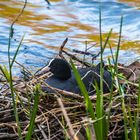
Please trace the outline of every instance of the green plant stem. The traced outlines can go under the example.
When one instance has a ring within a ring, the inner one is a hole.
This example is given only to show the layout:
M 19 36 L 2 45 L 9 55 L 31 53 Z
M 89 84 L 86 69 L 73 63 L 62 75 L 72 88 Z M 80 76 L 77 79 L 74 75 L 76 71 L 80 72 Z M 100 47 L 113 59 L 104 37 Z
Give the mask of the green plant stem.
M 35 93 L 35 96 L 33 108 L 31 116 L 30 123 L 28 130 L 28 132 L 26 136 L 25 140 L 31 140 L 31 135 L 32 137 L 35 122 L 35 120 L 38 108 L 39 100 L 40 86 L 41 85 L 36 85 L 34 95 Z
M 98 112 L 100 113 L 97 114 L 97 118 L 101 118 L 103 115 L 103 79 L 102 81 L 103 77 L 103 71 L 104 73 L 103 66 L 103 53 L 102 38 L 102 30 L 101 25 L 102 27 L 101 11 L 102 10 L 101 7 L 102 6 L 100 1 L 99 12 L 99 25 L 100 39 L 100 48 L 101 52 L 100 63 L 100 90 L 99 94 L 101 94 L 97 96 L 99 96 L 99 111 Z M 100 134 L 100 139 L 103 140 L 104 139 L 103 128 L 103 120 L 100 120 L 98 123 Z
M 8 80 L 10 87 L 12 98 L 14 112 L 16 121 L 18 128 L 18 130 L 19 138 L 22 139 L 21 131 L 21 127 L 20 126 L 18 113 L 17 109 L 17 105 L 15 100 L 14 89 L 12 75 L 12 70 L 10 58 L 10 50 L 11 42 L 11 38 L 13 35 L 13 25 L 11 25 L 9 37 L 8 46 L 8 58 L 9 72 L 9 80 Z
M 121 16 L 120 28 L 119 35 L 119 40 L 118 41 L 116 55 L 115 66 L 116 76 L 118 73 L 118 61 L 119 53 L 121 42 L 122 31 L 123 21 L 123 16 Z

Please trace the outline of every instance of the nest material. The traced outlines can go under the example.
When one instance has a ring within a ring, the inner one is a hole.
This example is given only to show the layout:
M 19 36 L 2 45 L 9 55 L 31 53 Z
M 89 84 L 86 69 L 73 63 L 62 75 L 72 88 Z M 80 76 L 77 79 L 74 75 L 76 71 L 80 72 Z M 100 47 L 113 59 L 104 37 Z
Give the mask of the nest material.
M 39 106 L 35 122 L 35 128 L 33 134 L 33 139 L 52 139 L 54 140 L 63 139 L 67 136 L 69 137 L 68 131 L 69 127 L 63 113 L 62 109 L 58 101 L 58 97 L 61 101 L 66 111 L 71 124 L 72 128 L 77 135 L 76 136 L 80 139 L 86 139 L 84 134 L 86 126 L 91 122 L 89 114 L 86 113 L 86 109 L 84 100 L 82 96 L 71 93 L 57 89 L 55 89 L 58 93 L 40 93 L 40 99 Z M 35 83 L 39 83 L 43 86 L 43 74 L 41 77 L 35 78 L 27 82 L 15 82 L 16 96 L 18 97 L 18 101 L 17 105 L 19 114 L 20 123 L 22 130 L 22 134 L 23 138 L 27 134 L 29 122 L 29 113 L 32 109 L 34 102 L 34 98 L 33 91 Z M 14 112 L 12 106 L 12 100 L 10 92 L 7 85 L 5 84 L 2 89 L 3 89 L 0 98 L 0 139 L 18 139 L 17 126 L 15 120 Z M 108 133 L 109 139 L 123 139 L 124 134 L 123 113 L 121 109 L 121 98 L 116 99 L 119 95 L 117 91 L 112 93 L 113 97 L 112 98 L 113 103 L 111 108 L 110 121 L 110 130 Z M 137 91 L 138 87 L 134 84 L 127 84 L 126 89 L 125 103 L 129 105 L 132 115 L 137 109 Z M 140 63 L 136 62 L 127 67 L 122 67 L 121 65 L 119 71 L 126 76 L 130 75 L 129 76 L 130 83 L 138 81 L 139 71 L 139 64 Z M 109 107 L 109 94 L 104 94 L 104 109 L 107 111 Z M 92 101 L 94 108 L 96 101 L 96 95 L 90 97 Z M 44 86 L 48 86 L 45 83 Z M 46 78 L 45 74 L 44 78 Z M 52 88 L 54 87 L 49 87 Z
M 94 121 L 90 119 L 90 115 L 86 111 L 85 102 L 83 96 L 79 95 L 51 87 L 42 81 L 48 77 L 48 73 L 38 76 L 30 79 L 31 80 L 26 82 L 19 80 L 15 80 L 14 83 L 17 104 L 17 108 L 19 115 L 20 125 L 22 130 L 22 134 L 23 140 L 27 134 L 30 118 L 30 113 L 33 109 L 34 99 L 34 87 L 38 82 L 42 87 L 46 86 L 56 91 L 56 93 L 45 93 L 42 91 L 40 91 L 40 96 L 37 115 L 35 121 L 35 127 L 33 132 L 32 139 L 48 140 L 62 140 L 66 138 L 73 139 L 86 140 L 85 130 L 87 126 L 91 125 L 92 134 L 92 138 L 95 139 L 94 131 L 93 126 Z M 0 139 L 5 140 L 14 139 L 18 139 L 17 125 L 15 119 L 11 96 L 9 87 L 6 82 L 1 82 L 0 107 Z M 108 137 L 109 140 L 113 140 L 124 139 L 124 127 L 122 107 L 121 99 L 117 88 L 112 94 L 111 92 L 112 98 L 112 104 L 110 108 L 110 93 L 104 95 L 104 109 L 107 114 L 109 109 L 110 109 L 110 117 Z M 126 112 L 130 111 L 132 115 L 138 110 L 137 101 L 138 86 L 137 82 L 139 78 L 140 72 L 140 62 L 134 62 L 130 66 L 124 67 L 126 66 L 119 66 L 119 73 L 123 73 L 127 80 L 121 79 L 120 82 L 124 85 L 125 91 L 125 98 L 124 96 L 126 107 Z M 90 96 L 93 106 L 95 110 L 96 99 L 98 98 L 94 95 Z M 67 40 L 65 40 L 62 45 L 60 51 L 59 55 L 63 58 L 62 54 L 63 48 Z M 67 53 L 71 58 L 75 59 L 75 57 Z M 86 63 L 82 61 L 82 64 L 88 65 Z M 128 128 L 129 130 L 129 123 Z

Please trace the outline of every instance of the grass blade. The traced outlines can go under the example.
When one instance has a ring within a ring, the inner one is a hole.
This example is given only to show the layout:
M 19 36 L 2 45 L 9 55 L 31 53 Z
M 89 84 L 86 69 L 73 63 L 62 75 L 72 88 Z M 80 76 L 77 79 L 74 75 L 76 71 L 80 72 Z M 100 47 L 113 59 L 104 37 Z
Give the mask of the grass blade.
M 35 93 L 35 99 L 33 107 L 33 110 L 31 116 L 30 124 L 28 130 L 28 132 L 26 136 L 25 140 L 30 140 L 33 132 L 35 121 L 36 116 L 38 108 L 39 100 L 39 96 L 40 86 L 38 85 L 36 85 L 34 95 Z
M 18 53 L 23 40 L 25 35 L 23 35 L 22 39 L 21 39 L 19 44 L 17 48 L 13 58 L 11 63 L 10 64 L 11 69 L 13 65 L 13 64 L 15 61 L 16 57 Z

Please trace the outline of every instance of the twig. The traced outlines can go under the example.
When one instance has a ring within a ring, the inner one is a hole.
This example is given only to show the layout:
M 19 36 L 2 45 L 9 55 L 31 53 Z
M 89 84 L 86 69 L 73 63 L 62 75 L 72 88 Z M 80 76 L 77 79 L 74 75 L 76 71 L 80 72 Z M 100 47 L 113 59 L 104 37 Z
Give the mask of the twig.
M 59 52 L 59 56 L 64 59 L 65 59 L 63 55 L 62 56 L 63 49 L 67 42 L 68 42 L 68 38 L 66 38 L 63 42 L 61 46 L 60 47 Z
M 118 123 L 117 121 L 115 125 L 115 126 L 112 131 L 113 132 L 111 132 L 107 135 L 110 137 L 113 133 L 114 135 L 116 128 L 117 130 Z
M 88 53 L 86 48 L 85 51 L 82 51 L 74 49 L 72 51 L 76 53 L 87 55 L 93 56 L 91 57 L 95 59 L 100 53 L 100 52 L 97 54 L 93 54 L 89 52 Z
M 63 90 L 61 90 L 57 88 L 52 87 L 46 83 L 42 81 L 44 83 L 45 87 L 42 85 L 42 89 L 46 87 L 49 88 L 55 92 L 59 94 L 63 95 L 74 98 L 79 99 L 83 99 L 83 97 L 75 93 L 70 92 Z
M 70 138 L 76 140 L 78 140 L 78 138 L 75 134 L 74 129 L 73 131 L 72 125 L 66 111 L 62 102 L 60 98 L 57 98 L 57 100 L 59 104 L 65 119 L 69 128 L 69 132 L 68 133 Z
M 44 0 L 46 1 L 48 5 L 52 5 L 51 4 L 49 0 Z
M 79 59 L 75 56 L 63 50 L 61 51 L 63 52 L 70 57 L 71 57 L 71 59 L 75 60 L 81 63 L 82 64 L 83 64 L 88 67 L 90 67 L 90 64 L 86 63 L 88 62 L 83 62 L 83 61 Z
M 86 62 L 84 62 L 73 55 L 69 53 L 64 50 L 63 50 L 68 40 L 68 38 L 66 38 L 63 42 L 61 46 L 60 47 L 59 52 L 59 56 L 64 59 L 65 59 L 63 55 L 61 54 L 64 53 L 70 57 L 74 60 L 75 60 L 81 63 L 82 64 L 86 65 L 84 66 L 89 66 L 91 65 Z
M 37 125 L 44 138 L 44 140 L 48 140 L 48 139 L 44 131 L 40 125 L 38 123 Z

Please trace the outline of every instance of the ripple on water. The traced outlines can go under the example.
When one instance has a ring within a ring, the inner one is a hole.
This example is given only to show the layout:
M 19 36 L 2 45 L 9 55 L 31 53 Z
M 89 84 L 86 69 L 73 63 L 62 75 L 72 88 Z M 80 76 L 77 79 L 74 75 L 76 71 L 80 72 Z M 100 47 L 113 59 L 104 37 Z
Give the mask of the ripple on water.
M 23 15 L 18 21 L 14 27 L 14 39 L 12 40 L 11 53 L 12 57 L 24 33 L 26 33 L 24 40 L 17 57 L 17 61 L 27 67 L 33 67 L 38 68 L 46 64 L 49 59 L 58 53 L 59 48 L 61 44 L 66 37 L 69 37 L 69 40 L 65 47 L 70 50 L 74 49 L 85 50 L 85 40 L 92 41 L 92 43 L 88 46 L 97 42 L 99 46 L 99 2 L 96 0 L 57 0 L 51 0 L 51 6 L 48 7 L 46 2 L 39 0 L 35 1 L 31 0 L 28 0 L 28 4 Z M 103 37 L 105 40 L 106 33 L 113 27 L 113 33 L 110 40 L 115 52 L 115 47 L 117 43 L 120 21 L 120 16 L 123 15 L 124 16 L 123 31 L 122 36 L 123 34 L 122 44 L 119 58 L 121 62 L 125 63 L 129 60 L 135 59 L 139 56 L 140 52 L 140 47 L 139 49 L 140 41 L 140 12 L 139 8 L 131 4 L 126 0 L 122 3 L 121 0 L 102 0 L 102 25 Z M 0 53 L 1 58 L 0 63 L 7 64 L 7 48 L 10 24 L 12 20 L 23 5 L 23 0 L 15 0 L 11 1 L 7 0 L 4 1 L 0 0 L 1 5 L 0 8 L 0 44 L 1 48 Z M 106 49 L 104 56 L 105 58 L 110 55 L 109 49 Z M 99 50 L 99 47 L 93 47 L 94 52 L 95 51 Z M 16 65 L 15 73 L 19 70 Z

